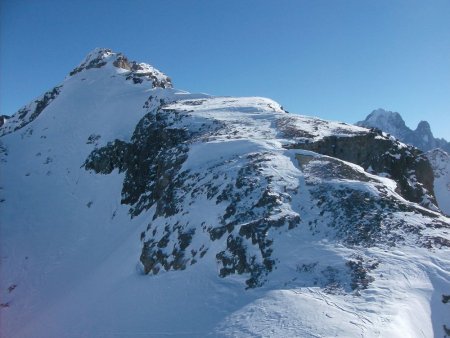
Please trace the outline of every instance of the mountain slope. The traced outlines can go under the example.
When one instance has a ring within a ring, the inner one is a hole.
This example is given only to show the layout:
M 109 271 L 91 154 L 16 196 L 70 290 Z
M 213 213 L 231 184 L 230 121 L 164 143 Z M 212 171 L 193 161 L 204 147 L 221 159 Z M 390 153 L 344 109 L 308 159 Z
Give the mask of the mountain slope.
M 215 97 L 172 89 L 170 79 L 149 65 L 135 63 L 110 50 L 96 49 L 60 84 L 54 97 L 43 96 L 20 111 L 1 127 L 1 258 L 1 335 L 7 337 L 133 337 L 137 335 L 168 336 L 347 336 L 442 336 L 448 323 L 449 304 L 442 301 L 450 294 L 449 219 L 441 215 L 434 202 L 433 186 L 425 175 L 431 168 L 426 158 L 394 139 L 355 126 L 288 114 L 274 101 L 262 98 Z M 345 150 L 347 143 L 372 144 L 374 152 L 369 156 L 350 157 Z M 406 166 L 404 171 L 396 171 L 400 164 Z

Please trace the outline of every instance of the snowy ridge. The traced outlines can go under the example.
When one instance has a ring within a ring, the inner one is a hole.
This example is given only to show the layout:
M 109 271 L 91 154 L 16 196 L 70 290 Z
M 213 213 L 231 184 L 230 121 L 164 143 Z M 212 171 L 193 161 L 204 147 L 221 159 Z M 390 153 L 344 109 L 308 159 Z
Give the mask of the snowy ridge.
M 100 48 L 89 55 L 36 117 L 21 126 L 19 121 L 0 138 L 1 173 L 0 208 L 1 285 L 1 337 L 62 337 L 209 336 L 214 337 L 287 336 L 318 337 L 420 337 L 443 336 L 450 327 L 448 319 L 450 287 L 450 221 L 433 204 L 433 182 L 429 182 L 430 163 L 412 148 L 379 133 L 355 126 L 286 113 L 277 102 L 263 98 L 215 97 L 176 90 L 150 66 L 129 62 L 124 55 Z M 404 171 L 395 171 L 402 163 Z

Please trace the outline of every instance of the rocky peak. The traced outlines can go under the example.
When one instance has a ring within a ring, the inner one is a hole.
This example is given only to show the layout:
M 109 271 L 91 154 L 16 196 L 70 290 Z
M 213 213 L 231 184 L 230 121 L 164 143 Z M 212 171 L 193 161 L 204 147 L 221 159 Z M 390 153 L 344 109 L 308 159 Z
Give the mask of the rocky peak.
M 402 141 L 402 142 L 410 144 L 424 151 L 436 148 L 440 148 L 450 152 L 450 144 L 443 139 L 435 138 L 432 133 L 430 125 L 427 121 L 421 121 L 415 130 L 413 130 L 406 126 L 404 121 L 399 113 L 387 111 L 383 109 L 377 109 L 368 115 L 365 120 L 357 122 L 356 125 L 368 128 L 376 128 L 392 135 Z
M 427 121 L 420 121 L 416 129 L 416 132 L 431 134 L 432 134 L 430 125 L 429 124 Z
M 112 51 L 112 50 L 107 48 L 103 48 L 97 47 L 87 54 L 87 55 L 83 63 L 88 63 L 94 60 L 102 60 L 113 54 L 117 54 Z
M 388 121 L 392 122 L 397 125 L 402 126 L 406 125 L 405 124 L 405 123 L 401 116 L 398 112 L 387 111 L 381 108 L 374 110 L 371 114 L 370 113 L 366 119 L 366 121 Z
M 439 146 L 438 141 L 437 143 L 435 139 L 433 136 L 429 123 L 426 121 L 420 121 L 416 129 L 413 133 L 413 137 L 410 138 L 410 143 L 414 143 L 417 144 L 416 146 L 422 149 L 427 150 L 435 148 Z
M 94 48 L 76 68 L 71 71 L 66 79 L 68 81 L 78 82 L 75 87 L 80 88 L 84 86 L 84 81 L 90 71 L 94 69 L 102 69 L 105 73 L 107 77 L 118 77 L 137 85 L 141 84 L 146 86 L 146 88 L 172 88 L 172 83 L 170 78 L 149 64 L 130 61 L 123 53 L 118 53 L 106 48 Z M 8 134 L 24 127 L 37 118 L 46 108 L 49 104 L 57 98 L 65 84 L 65 83 L 53 88 L 34 100 L 34 101 L 18 110 L 15 114 L 9 117 L 5 115 L 0 115 L 0 136 Z M 93 79 L 97 76 L 92 73 Z M 77 76 L 82 73 L 80 77 Z
M 134 84 L 139 84 L 145 81 L 150 81 L 153 87 L 168 88 L 172 88 L 172 83 L 170 78 L 149 64 L 143 63 L 139 63 L 135 61 L 130 61 L 124 54 L 114 52 L 110 49 L 104 48 L 96 48 L 88 54 L 78 67 L 71 71 L 69 75 L 73 76 L 81 72 L 94 68 L 101 68 L 110 63 L 113 67 L 122 69 L 126 71 L 124 74 L 127 80 L 131 80 Z
M 107 64 L 107 58 L 114 54 L 111 49 L 101 48 L 96 48 L 90 52 L 85 58 L 75 69 L 71 71 L 69 75 L 72 76 L 85 70 L 93 68 L 100 68 Z
M 367 127 L 375 127 L 394 135 L 401 133 L 408 129 L 404 121 L 401 116 L 398 112 L 387 111 L 383 109 L 379 108 L 368 115 L 364 121 L 357 122 L 357 125 Z

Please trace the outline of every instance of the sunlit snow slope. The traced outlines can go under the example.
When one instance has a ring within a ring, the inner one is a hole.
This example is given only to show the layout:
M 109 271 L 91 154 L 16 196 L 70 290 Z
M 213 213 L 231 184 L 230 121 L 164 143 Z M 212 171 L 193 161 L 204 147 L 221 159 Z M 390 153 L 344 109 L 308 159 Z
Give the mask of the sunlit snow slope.
M 16 113 L 0 129 L 0 215 L 1 285 L 0 332 L 2 337 L 313 337 L 442 337 L 450 332 L 450 222 L 436 206 L 428 159 L 414 149 L 382 134 L 359 127 L 286 113 L 278 103 L 264 98 L 216 97 L 173 89 L 169 78 L 151 66 L 130 61 L 124 56 L 106 49 L 96 49 L 59 85 Z

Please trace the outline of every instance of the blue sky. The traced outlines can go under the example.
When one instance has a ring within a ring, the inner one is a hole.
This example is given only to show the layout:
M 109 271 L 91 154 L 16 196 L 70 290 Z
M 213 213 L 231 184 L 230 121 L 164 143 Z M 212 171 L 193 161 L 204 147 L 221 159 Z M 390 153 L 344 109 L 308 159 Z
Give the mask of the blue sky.
M 378 107 L 400 112 L 409 126 L 415 128 L 420 119 L 428 120 L 435 135 L 450 140 L 450 1 L 382 0 L 373 1 L 331 0 L 222 1 L 166 0 L 51 1 L 47 0 L 0 0 L 0 113 L 12 114 L 19 108 L 58 83 L 95 47 L 107 47 L 124 53 L 131 59 L 152 64 L 172 78 L 176 87 L 190 91 L 222 95 L 271 97 L 290 111 L 329 119 L 356 122 Z

